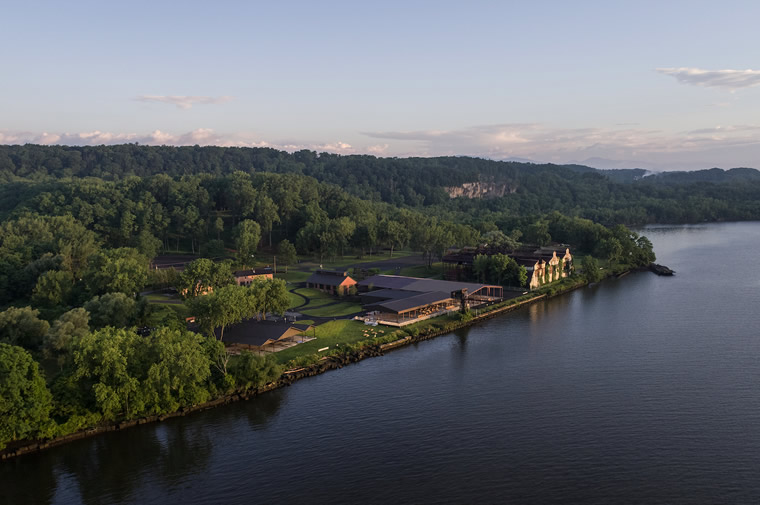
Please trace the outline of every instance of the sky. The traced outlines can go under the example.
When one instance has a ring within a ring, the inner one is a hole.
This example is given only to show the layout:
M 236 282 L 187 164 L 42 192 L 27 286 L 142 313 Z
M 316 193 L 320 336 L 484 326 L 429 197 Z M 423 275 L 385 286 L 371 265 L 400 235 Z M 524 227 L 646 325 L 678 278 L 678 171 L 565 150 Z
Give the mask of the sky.
M 559 163 L 579 162 L 602 168 L 643 168 L 665 170 L 747 166 L 760 168 L 760 2 L 748 1 L 459 1 L 307 2 L 85 1 L 55 2 L 1 0 L 0 142 L 81 145 L 116 144 L 258 146 L 384 156 L 462 155 Z

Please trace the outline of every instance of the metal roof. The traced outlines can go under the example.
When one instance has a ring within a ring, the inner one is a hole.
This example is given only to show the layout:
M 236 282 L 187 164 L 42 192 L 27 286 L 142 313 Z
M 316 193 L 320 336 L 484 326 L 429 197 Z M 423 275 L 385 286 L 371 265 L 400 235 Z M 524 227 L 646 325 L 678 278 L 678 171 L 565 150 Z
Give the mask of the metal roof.
M 293 323 L 286 322 L 260 321 L 253 319 L 249 319 L 240 323 L 226 327 L 224 334 L 224 342 L 229 344 L 233 343 L 257 346 L 263 345 L 271 341 L 276 341 L 283 337 L 292 328 L 299 332 L 305 331 L 300 328 L 294 328 Z M 216 328 L 214 332 L 218 339 L 220 333 L 220 329 Z
M 431 279 L 426 279 L 410 277 L 389 275 L 374 275 L 358 283 L 360 287 L 368 287 L 409 291 L 413 291 L 422 293 L 441 292 L 451 293 L 453 291 L 458 291 L 466 288 L 470 294 L 486 286 L 485 284 L 468 283 Z
M 420 293 L 406 298 L 391 300 L 373 304 L 367 306 L 367 308 L 379 308 L 389 312 L 400 313 L 452 299 L 450 293 L 444 292 L 429 292 L 427 293 Z
M 339 286 L 347 280 L 354 281 L 350 276 L 345 276 L 325 274 L 317 272 L 312 274 L 306 281 L 308 283 L 312 283 L 325 285 L 330 286 Z

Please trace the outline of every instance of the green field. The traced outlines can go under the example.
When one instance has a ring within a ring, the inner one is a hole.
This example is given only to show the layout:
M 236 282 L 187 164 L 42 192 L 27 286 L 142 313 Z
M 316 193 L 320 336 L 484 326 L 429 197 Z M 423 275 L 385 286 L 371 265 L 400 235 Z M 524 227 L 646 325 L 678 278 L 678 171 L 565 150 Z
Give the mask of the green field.
M 288 307 L 289 309 L 296 308 L 304 304 L 305 304 L 305 300 L 301 297 L 291 292 L 287 292 L 288 300 L 289 300 Z
M 312 274 L 309 272 L 296 271 L 292 269 L 287 273 L 279 272 L 276 277 L 284 280 L 289 283 L 296 283 L 303 282 Z
M 283 363 L 295 358 L 311 354 L 316 354 L 319 349 L 326 347 L 333 348 L 339 344 L 353 343 L 371 338 L 363 333 L 370 328 L 361 322 L 350 320 L 338 320 L 325 323 L 316 327 L 316 338 L 317 339 L 294 346 L 275 353 L 278 362 Z M 381 336 L 390 333 L 391 329 L 377 327 L 376 330 Z M 314 332 L 310 331 L 307 336 L 312 337 Z M 381 331 L 385 333 L 379 333 Z

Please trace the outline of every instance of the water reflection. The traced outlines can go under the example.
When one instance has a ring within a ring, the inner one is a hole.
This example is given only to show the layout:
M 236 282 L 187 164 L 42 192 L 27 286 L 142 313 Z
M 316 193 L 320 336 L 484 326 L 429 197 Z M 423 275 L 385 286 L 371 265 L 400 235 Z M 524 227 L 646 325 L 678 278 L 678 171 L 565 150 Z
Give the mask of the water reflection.
M 247 405 L 245 410 L 247 419 L 252 430 L 260 430 L 266 428 L 269 423 L 280 409 L 285 393 L 283 390 L 275 390 L 257 397 Z
M 204 426 L 190 419 L 176 419 L 161 425 L 154 425 L 152 435 L 147 437 L 144 429 L 130 429 L 120 433 L 109 434 L 80 442 L 82 449 L 63 452 L 57 466 L 76 481 L 81 501 L 88 505 L 124 502 L 134 498 L 135 491 L 144 485 L 144 477 L 161 482 L 163 488 L 170 489 L 188 478 L 205 470 L 212 454 L 212 443 Z M 143 472 L 135 473 L 134 468 L 143 468 Z
M 34 455 L 21 457 L 8 461 L 0 463 L 0 503 L 7 504 L 34 504 L 47 505 L 51 503 L 56 483 L 56 479 L 53 472 L 52 455 L 48 453 L 41 461 L 36 460 Z M 35 458 L 31 465 L 29 458 Z

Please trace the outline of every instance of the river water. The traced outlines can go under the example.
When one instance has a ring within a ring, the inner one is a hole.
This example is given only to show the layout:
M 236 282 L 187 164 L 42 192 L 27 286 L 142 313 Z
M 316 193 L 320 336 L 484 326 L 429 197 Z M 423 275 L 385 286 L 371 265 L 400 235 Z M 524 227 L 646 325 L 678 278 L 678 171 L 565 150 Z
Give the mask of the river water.
M 760 503 L 760 231 L 760 222 L 646 228 L 660 261 L 678 272 L 672 279 L 643 272 L 591 286 L 451 334 L 315 377 L 247 402 L 76 442 L 0 464 L 0 501 L 16 504 L 306 503 Z

